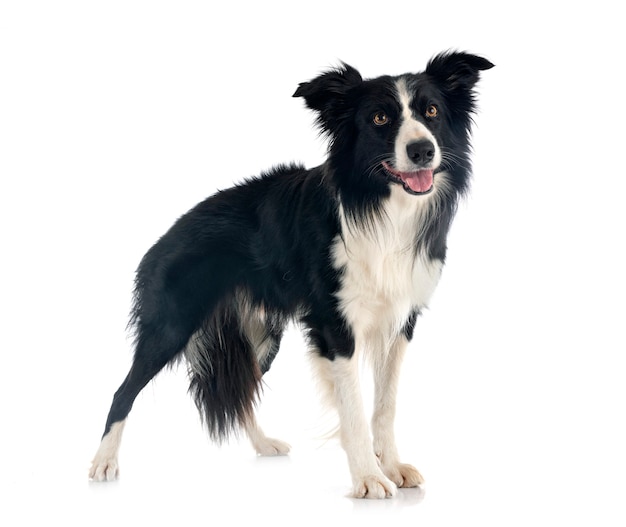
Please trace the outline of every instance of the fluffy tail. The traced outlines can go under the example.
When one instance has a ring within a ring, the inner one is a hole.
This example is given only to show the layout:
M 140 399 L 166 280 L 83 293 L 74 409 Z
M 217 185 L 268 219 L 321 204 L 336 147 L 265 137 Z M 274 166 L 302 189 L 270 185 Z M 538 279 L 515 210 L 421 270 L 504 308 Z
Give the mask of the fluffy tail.
M 238 316 L 230 310 L 222 310 L 205 323 L 202 329 L 194 334 L 189 343 L 186 352 L 189 367 L 190 383 L 189 391 L 194 399 L 202 420 L 213 440 L 222 442 L 239 429 L 253 413 L 254 407 L 261 390 L 261 372 L 253 348 L 241 329 Z

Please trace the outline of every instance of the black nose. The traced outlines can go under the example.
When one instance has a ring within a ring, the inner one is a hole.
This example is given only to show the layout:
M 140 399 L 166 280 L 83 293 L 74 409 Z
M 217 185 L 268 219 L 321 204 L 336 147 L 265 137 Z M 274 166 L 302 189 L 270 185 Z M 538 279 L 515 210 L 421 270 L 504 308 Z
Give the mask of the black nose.
M 426 164 L 433 160 L 435 153 L 435 147 L 431 141 L 427 139 L 423 139 L 418 141 L 407 144 L 406 148 L 409 159 L 416 164 Z

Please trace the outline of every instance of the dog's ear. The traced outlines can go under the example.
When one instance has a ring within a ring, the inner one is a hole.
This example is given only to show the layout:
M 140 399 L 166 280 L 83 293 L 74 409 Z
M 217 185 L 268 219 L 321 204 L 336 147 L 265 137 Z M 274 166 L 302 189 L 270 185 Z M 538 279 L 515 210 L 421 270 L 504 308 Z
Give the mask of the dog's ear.
M 359 71 L 343 62 L 339 68 L 326 72 L 308 82 L 300 83 L 292 97 L 304 97 L 307 107 L 318 112 L 318 121 L 322 128 L 327 131 L 334 130 L 335 124 L 345 116 L 347 105 L 347 95 L 350 90 L 363 82 Z
M 444 85 L 449 91 L 454 92 L 460 90 L 464 90 L 468 91 L 472 89 L 479 79 L 479 75 L 480 71 L 492 68 L 494 64 L 482 57 L 462 52 L 444 52 L 432 58 L 426 68 L 425 73 L 431 76 Z

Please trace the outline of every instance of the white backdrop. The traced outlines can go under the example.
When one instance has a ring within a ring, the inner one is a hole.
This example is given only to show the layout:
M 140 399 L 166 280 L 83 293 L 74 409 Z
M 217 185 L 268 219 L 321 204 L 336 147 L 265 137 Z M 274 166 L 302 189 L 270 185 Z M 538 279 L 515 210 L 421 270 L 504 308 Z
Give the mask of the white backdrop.
M 322 520 L 328 524 L 410 521 L 412 525 L 625 525 L 625 480 L 624 245 L 626 173 L 620 157 L 624 142 L 623 67 L 624 41 L 616 3 L 603 0 L 590 3 L 405 2 L 173 2 L 169 1 L 48 2 L 4 1 L 0 6 L 0 198 L 2 360 L 0 391 L 2 465 L 0 524 L 35 525 L 59 520 L 68 525 L 145 525 L 156 521 L 216 525 L 229 521 Z M 125 332 L 134 270 L 145 250 L 186 210 L 211 193 L 280 162 L 301 161 L 312 167 L 323 159 L 325 147 L 300 99 L 290 98 L 298 84 L 344 59 L 367 77 L 420 70 L 432 55 L 450 47 L 486 55 L 497 67 L 484 73 L 475 136 L 475 175 L 472 193 L 461 209 L 450 238 L 449 261 L 429 311 L 421 319 L 403 373 L 397 429 L 404 458 L 418 467 L 428 481 L 423 489 L 402 491 L 396 499 L 370 503 L 346 498 L 350 481 L 343 453 L 336 442 L 319 440 L 329 422 L 319 409 L 301 337 L 291 330 L 270 376 L 261 410 L 263 428 L 294 446 L 289 459 L 257 459 L 245 440 L 218 447 L 208 442 L 187 395 L 184 369 L 164 373 L 138 397 L 121 450 L 121 481 L 108 485 L 88 484 L 86 475 L 114 392 L 130 365 L 130 343 Z

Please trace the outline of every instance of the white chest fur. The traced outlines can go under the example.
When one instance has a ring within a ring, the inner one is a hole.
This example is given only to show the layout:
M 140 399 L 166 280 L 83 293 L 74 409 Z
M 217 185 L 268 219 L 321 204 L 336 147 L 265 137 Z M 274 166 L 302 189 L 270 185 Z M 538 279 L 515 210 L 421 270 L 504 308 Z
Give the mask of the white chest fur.
M 415 240 L 421 224 L 423 203 L 419 199 L 408 195 L 400 188 L 398 193 L 393 193 L 385 205 L 385 211 L 380 220 L 376 221 L 369 230 L 352 226 L 340 210 L 343 237 L 337 237 L 333 249 L 333 261 L 335 268 L 343 270 L 340 289 L 337 294 L 341 311 L 352 330 L 357 342 L 365 342 L 375 346 L 386 346 L 396 337 L 406 322 L 411 311 L 426 306 L 439 280 L 443 263 L 439 260 L 432 260 L 415 249 Z

